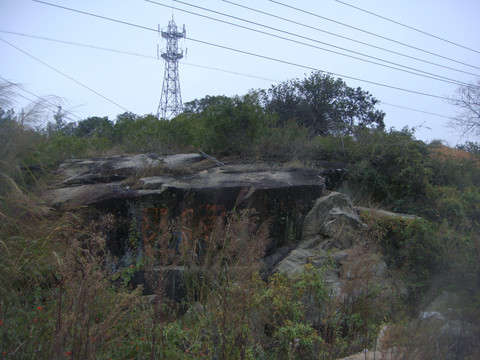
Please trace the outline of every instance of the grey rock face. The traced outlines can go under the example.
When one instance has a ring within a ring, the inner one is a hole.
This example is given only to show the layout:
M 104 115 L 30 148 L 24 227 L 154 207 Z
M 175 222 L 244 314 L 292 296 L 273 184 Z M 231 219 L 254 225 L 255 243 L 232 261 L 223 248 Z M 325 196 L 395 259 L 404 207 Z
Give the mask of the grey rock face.
M 333 261 L 338 263 L 346 257 L 345 249 L 349 249 L 358 237 L 358 231 L 365 226 L 361 221 L 352 204 L 350 199 L 345 195 L 337 192 L 333 192 L 325 196 L 318 198 L 315 202 L 312 208 L 305 217 L 302 228 L 301 239 L 296 248 L 289 253 L 276 267 L 275 271 L 289 275 L 293 275 L 303 271 L 305 264 L 310 263 L 319 268 L 328 261 Z
M 305 218 L 302 230 L 302 238 L 306 239 L 313 238 L 321 238 L 330 239 L 332 245 L 340 249 L 346 249 L 351 247 L 356 237 L 358 237 L 358 231 L 364 226 L 352 204 L 350 199 L 347 195 L 336 192 L 333 192 L 328 195 L 320 198 L 316 200 L 312 208 Z

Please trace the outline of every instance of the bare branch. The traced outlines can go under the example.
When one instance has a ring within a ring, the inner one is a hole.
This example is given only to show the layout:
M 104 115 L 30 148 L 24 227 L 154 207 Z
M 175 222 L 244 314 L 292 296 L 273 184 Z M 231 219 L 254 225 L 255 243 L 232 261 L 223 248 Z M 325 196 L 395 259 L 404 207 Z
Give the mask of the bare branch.
M 471 135 L 480 136 L 480 78 L 477 78 L 476 83 L 472 83 L 458 88 L 455 96 L 450 99 L 450 103 L 458 107 L 462 112 L 454 119 L 450 121 L 449 125 L 453 128 L 462 131 L 462 136 Z

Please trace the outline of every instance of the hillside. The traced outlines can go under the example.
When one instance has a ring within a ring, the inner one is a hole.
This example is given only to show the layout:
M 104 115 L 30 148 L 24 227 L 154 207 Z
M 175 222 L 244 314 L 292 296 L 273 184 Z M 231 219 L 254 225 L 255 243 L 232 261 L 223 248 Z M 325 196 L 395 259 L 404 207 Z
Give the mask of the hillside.
M 366 349 L 378 359 L 476 359 L 480 354 L 480 287 L 480 172 L 477 143 L 452 149 L 437 141 L 428 144 L 416 139 L 413 129 L 384 129 L 382 112 L 375 111 L 375 98 L 318 73 L 302 82 L 290 82 L 271 92 L 253 92 L 242 97 L 209 97 L 186 104 L 185 112 L 170 121 L 126 113 L 114 119 L 95 117 L 67 124 L 60 112 L 42 129 L 11 111 L 0 110 L 0 245 L 3 249 L 0 264 L 0 347 L 5 359 L 42 359 L 341 359 Z M 322 108 L 316 103 L 317 115 L 301 91 L 307 84 L 327 84 L 340 91 L 335 107 Z M 299 97 L 292 108 L 286 100 L 292 93 Z

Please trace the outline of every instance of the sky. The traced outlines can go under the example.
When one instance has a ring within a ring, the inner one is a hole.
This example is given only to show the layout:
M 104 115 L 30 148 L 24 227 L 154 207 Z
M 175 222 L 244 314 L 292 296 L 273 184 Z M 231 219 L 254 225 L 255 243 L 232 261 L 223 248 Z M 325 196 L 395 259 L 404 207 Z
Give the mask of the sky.
M 157 57 L 157 49 L 165 49 L 166 43 L 155 29 L 166 28 L 172 17 L 179 28 L 186 27 L 186 38 L 178 41 L 186 56 L 178 63 L 183 103 L 215 95 L 245 95 L 251 89 L 266 89 L 281 82 L 297 78 L 303 79 L 317 69 L 341 78 L 351 87 L 360 87 L 380 101 L 378 108 L 386 112 L 385 121 L 387 128 L 415 128 L 415 137 L 427 142 L 440 139 L 452 146 L 477 139 L 465 137 L 450 127 L 448 117 L 456 117 L 460 110 L 443 99 L 453 96 L 460 83 L 473 83 L 480 75 L 480 24 L 478 20 L 480 1 L 476 0 L 300 0 L 174 0 L 44 0 L 54 6 L 31 0 L 0 0 L 0 78 L 19 85 L 16 112 L 37 96 L 59 96 L 72 122 L 94 116 L 107 116 L 112 120 L 126 111 L 141 115 L 157 113 L 162 88 L 165 65 L 164 60 Z M 74 12 L 57 6 L 78 10 L 85 13 Z

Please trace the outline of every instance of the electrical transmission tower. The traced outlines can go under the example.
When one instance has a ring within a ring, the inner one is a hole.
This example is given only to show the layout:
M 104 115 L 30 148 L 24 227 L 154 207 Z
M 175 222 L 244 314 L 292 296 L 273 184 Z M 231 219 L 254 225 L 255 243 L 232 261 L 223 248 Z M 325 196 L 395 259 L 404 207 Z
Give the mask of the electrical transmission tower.
M 166 39 L 167 43 L 166 49 L 162 49 L 161 57 L 165 60 L 165 69 L 161 97 L 157 112 L 157 118 L 161 118 L 169 120 L 183 111 L 183 107 L 181 96 L 178 61 L 183 58 L 183 49 L 178 49 L 178 39 L 185 38 L 186 34 L 185 25 L 183 25 L 183 32 L 178 31 L 172 15 L 172 20 L 168 22 L 168 26 L 166 29 L 162 29 L 161 36 Z

